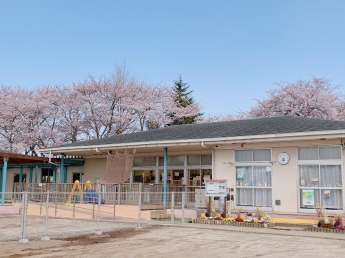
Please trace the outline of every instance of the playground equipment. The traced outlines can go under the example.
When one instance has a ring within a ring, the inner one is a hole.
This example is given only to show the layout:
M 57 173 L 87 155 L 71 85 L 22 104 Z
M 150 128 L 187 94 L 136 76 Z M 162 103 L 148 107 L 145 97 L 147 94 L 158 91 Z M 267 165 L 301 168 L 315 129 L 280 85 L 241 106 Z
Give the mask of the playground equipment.
M 93 203 L 98 204 L 99 199 L 98 194 L 98 193 L 94 192 L 96 191 L 92 189 L 92 185 L 90 180 L 87 180 L 85 184 L 84 189 L 83 201 L 85 204 L 89 203 Z M 104 204 L 105 202 L 102 198 L 101 200 L 101 204 Z
M 93 203 L 98 204 L 99 199 L 98 194 L 95 190 L 92 189 L 92 184 L 90 180 L 87 180 L 84 187 L 84 191 L 83 192 L 79 181 L 80 180 L 76 180 L 73 186 L 70 194 L 66 203 L 84 204 Z M 104 199 L 101 199 L 101 204 L 105 203 Z
M 75 181 L 70 194 L 66 203 L 76 203 L 80 204 L 84 202 L 83 201 L 82 195 L 83 195 L 79 180 L 75 180 Z

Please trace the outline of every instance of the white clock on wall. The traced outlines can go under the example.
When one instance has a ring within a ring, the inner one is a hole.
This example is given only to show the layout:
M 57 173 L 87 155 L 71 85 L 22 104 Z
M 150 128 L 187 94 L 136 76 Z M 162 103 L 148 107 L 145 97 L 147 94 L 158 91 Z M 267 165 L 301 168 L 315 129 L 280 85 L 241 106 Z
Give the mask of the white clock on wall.
M 287 153 L 283 152 L 279 154 L 278 157 L 278 162 L 283 165 L 287 164 L 289 160 L 289 155 Z

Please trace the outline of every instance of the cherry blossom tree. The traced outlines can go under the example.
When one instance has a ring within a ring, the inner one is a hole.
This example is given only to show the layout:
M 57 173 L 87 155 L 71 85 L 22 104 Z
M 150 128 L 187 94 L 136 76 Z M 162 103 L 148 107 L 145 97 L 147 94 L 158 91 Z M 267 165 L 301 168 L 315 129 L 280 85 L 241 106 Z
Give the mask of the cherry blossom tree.
M 154 86 L 148 85 L 144 83 L 139 83 L 135 89 L 135 93 L 126 100 L 126 109 L 131 109 L 133 116 L 135 120 L 135 129 L 138 131 L 145 131 L 143 130 L 158 128 L 171 121 L 171 119 L 166 115 L 166 111 L 171 107 L 175 105 L 173 100 L 174 94 L 170 88 L 158 85 Z
M 56 138 L 54 127 L 55 120 L 58 116 L 58 107 L 56 102 L 54 102 L 52 97 L 54 88 L 48 87 L 37 88 L 36 90 L 29 90 L 18 87 L 2 87 L 0 119 L 0 140 L 5 149 L 17 152 L 31 153 L 35 154 L 35 149 L 49 145 L 53 143 L 52 139 Z
M 59 118 L 56 122 L 56 128 L 58 136 L 54 144 L 63 143 L 69 143 L 74 142 L 85 139 L 85 133 L 86 129 L 85 124 L 85 108 L 81 99 L 77 91 L 70 87 L 62 86 L 58 86 L 56 96 L 58 97 L 59 109 Z
M 84 132 L 88 139 L 102 138 L 118 134 L 131 132 L 132 127 L 134 120 L 131 110 L 127 108 L 126 100 L 131 96 L 135 90 L 135 82 L 123 71 L 121 67 L 117 67 L 116 74 L 111 77 L 112 78 L 102 77 L 98 79 L 90 75 L 88 80 L 74 85 L 74 90 L 76 90 L 84 108 L 84 122 L 85 128 Z
M 243 116 L 249 118 L 265 117 L 293 115 L 294 116 L 300 116 L 313 118 L 339 120 L 343 102 L 341 94 L 336 91 L 338 88 L 331 85 L 329 79 L 313 77 L 309 80 L 297 80 L 296 82 L 288 83 L 276 83 L 279 87 L 276 89 L 267 90 L 268 97 L 262 100 L 256 99 L 256 105 L 247 112 L 242 113 Z
M 127 70 L 125 66 L 115 66 L 115 71 L 111 76 L 96 78 L 90 75 L 86 80 L 74 84 L 70 87 L 61 85 L 49 86 L 51 85 L 41 86 L 31 90 L 19 87 L 1 86 L 0 105 L 0 143 L 5 150 L 36 155 L 36 149 L 90 139 L 97 139 L 111 136 L 161 127 L 170 123 L 175 119 L 182 119 L 197 116 L 201 112 L 198 104 L 193 102 L 187 105 L 176 105 L 176 95 L 172 87 L 151 84 L 137 78 Z M 174 114 L 173 118 L 168 114 Z
M 204 123 L 219 122 L 230 121 L 234 120 L 238 120 L 242 118 L 242 117 L 236 115 L 226 114 L 219 114 L 213 115 L 207 114 L 209 115 L 205 115 L 197 118 L 199 119 L 196 120 L 197 123 Z
M 19 96 L 17 93 L 25 92 L 27 90 L 18 87 L 1 86 L 0 103 L 0 142 L 3 149 L 11 151 L 24 151 L 23 145 L 18 138 L 20 137 L 22 128 L 20 121 L 21 117 L 21 113 L 22 112 L 18 111 L 23 109 L 22 107 L 23 101 L 18 101 Z M 18 96 L 16 99 L 14 96 Z

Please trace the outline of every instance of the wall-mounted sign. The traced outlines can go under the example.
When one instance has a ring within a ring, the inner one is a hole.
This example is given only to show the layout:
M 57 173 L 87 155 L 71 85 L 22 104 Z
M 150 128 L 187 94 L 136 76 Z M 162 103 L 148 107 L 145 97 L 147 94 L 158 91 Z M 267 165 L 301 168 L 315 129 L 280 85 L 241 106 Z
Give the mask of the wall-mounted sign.
M 207 196 L 222 197 L 226 197 L 227 195 L 227 179 L 209 179 L 204 181 L 206 182 L 205 189 L 205 195 Z
M 314 205 L 314 190 L 302 190 L 302 195 L 303 205 Z
M 245 168 L 239 167 L 237 167 L 236 170 L 236 175 L 238 180 L 244 179 L 245 173 Z
M 326 199 L 330 199 L 331 195 L 331 194 L 330 190 L 324 190 L 324 198 Z

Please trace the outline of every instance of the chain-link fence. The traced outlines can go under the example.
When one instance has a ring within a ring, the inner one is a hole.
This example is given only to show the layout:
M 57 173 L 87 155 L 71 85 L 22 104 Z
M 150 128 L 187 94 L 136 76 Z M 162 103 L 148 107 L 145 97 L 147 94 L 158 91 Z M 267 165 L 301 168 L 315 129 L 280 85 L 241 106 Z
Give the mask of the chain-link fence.
M 4 222 L 0 228 L 3 232 L 1 239 L 9 239 L 4 232 L 13 226 L 12 236 L 15 231 L 21 242 L 27 241 L 27 238 L 40 237 L 44 240 L 49 240 L 51 235 L 67 236 L 75 234 L 80 234 L 91 233 L 100 234 L 105 230 L 110 230 L 120 223 L 126 223 L 131 226 L 140 228 L 143 223 L 190 223 L 192 218 L 197 218 L 206 209 L 199 205 L 197 199 L 200 198 L 196 192 L 153 192 L 143 191 L 142 186 L 140 184 L 138 190 L 130 192 L 129 190 L 122 192 L 120 188 L 114 188 L 114 192 L 106 191 L 83 191 L 65 192 L 49 191 L 5 193 L 6 205 L 0 207 L 0 212 L 5 206 L 12 210 L 8 213 L 2 212 L 0 218 Z

